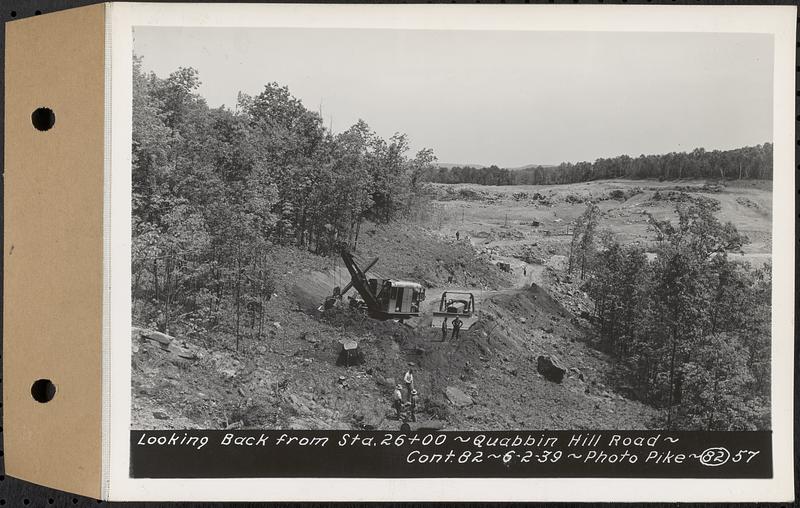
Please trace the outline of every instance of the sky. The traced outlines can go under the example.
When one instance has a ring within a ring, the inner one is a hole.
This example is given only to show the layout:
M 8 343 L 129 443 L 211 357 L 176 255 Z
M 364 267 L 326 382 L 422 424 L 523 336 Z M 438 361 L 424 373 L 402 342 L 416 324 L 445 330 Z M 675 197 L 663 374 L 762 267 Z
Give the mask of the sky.
M 728 149 L 772 141 L 773 36 L 758 34 L 611 32 L 559 32 L 285 28 L 208 28 L 134 27 L 134 53 L 143 57 L 143 68 L 164 78 L 181 66 L 197 68 L 202 84 L 199 91 L 211 107 L 235 107 L 238 92 L 257 95 L 269 81 L 284 85 L 311 110 L 322 112 L 326 126 L 339 133 L 363 118 L 383 138 L 401 131 L 409 136 L 412 149 L 433 148 L 440 162 L 518 167 L 523 165 L 586 161 L 626 154 L 634 156 L 696 149 Z

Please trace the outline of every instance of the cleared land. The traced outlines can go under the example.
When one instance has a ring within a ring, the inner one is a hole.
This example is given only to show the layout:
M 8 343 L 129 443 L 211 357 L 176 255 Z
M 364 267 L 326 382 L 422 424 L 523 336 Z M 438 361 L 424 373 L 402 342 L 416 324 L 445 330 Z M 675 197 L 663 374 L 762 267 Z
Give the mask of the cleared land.
M 133 428 L 359 428 L 398 429 L 390 406 L 392 389 L 410 365 L 420 394 L 419 425 L 447 429 L 627 429 L 652 427 L 658 411 L 630 399 L 624 389 L 609 382 L 614 365 L 607 356 L 591 347 L 592 329 L 580 316 L 592 306 L 578 286 L 563 275 L 569 243 L 568 225 L 585 210 L 587 200 L 597 202 L 602 212 L 600 228 L 610 230 L 620 241 L 649 245 L 653 240 L 648 214 L 660 219 L 674 217 L 675 205 L 683 199 L 714 199 L 720 203 L 719 219 L 732 222 L 751 239 L 740 259 L 758 264 L 770 261 L 772 182 L 747 182 L 724 185 L 699 181 L 671 182 L 613 180 L 554 186 L 485 187 L 474 185 L 436 185 L 435 211 L 427 223 L 384 226 L 365 225 L 357 254 L 360 259 L 380 258 L 375 270 L 382 275 L 419 281 L 427 287 L 427 315 L 404 323 L 376 321 L 343 307 L 322 315 L 314 310 L 332 290 L 350 280 L 340 262 L 295 249 L 276 247 L 272 253 L 279 278 L 267 311 L 270 320 L 262 337 L 243 337 L 240 351 L 234 351 L 234 336 L 199 331 L 178 337 L 167 347 L 133 333 Z M 442 290 L 469 290 L 476 294 L 481 320 L 458 341 L 440 342 L 441 331 L 430 328 L 430 313 Z M 547 381 L 536 369 L 539 355 L 557 357 L 568 371 L 562 384 Z M 364 354 L 364 364 L 347 368 L 336 364 L 343 340 L 356 340 Z M 494 266 L 498 261 L 511 264 L 510 274 Z
M 772 201 L 772 181 L 743 181 L 724 184 L 701 181 L 676 181 L 606 180 L 565 185 L 539 186 L 508 186 L 492 187 L 467 184 L 449 185 L 435 184 L 439 207 L 434 221 L 443 235 L 467 234 L 478 248 L 495 251 L 500 255 L 521 256 L 520 249 L 527 245 L 547 259 L 548 255 L 567 253 L 568 244 L 560 235 L 585 210 L 588 200 L 597 203 L 602 213 L 600 228 L 608 230 L 621 242 L 647 245 L 653 241 L 654 233 L 648 227 L 649 215 L 662 220 L 675 218 L 675 205 L 687 194 L 690 198 L 715 200 L 721 205 L 717 217 L 724 222 L 731 221 L 751 242 L 744 247 L 742 258 L 758 264 L 768 261 L 771 255 Z

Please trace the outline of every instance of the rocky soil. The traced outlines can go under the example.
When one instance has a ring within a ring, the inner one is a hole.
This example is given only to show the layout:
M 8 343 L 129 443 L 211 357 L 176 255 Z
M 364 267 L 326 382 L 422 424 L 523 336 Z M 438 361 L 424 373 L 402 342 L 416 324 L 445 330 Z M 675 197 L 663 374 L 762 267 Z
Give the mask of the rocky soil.
M 577 281 L 565 273 L 569 237 L 558 233 L 585 209 L 587 199 L 597 200 L 604 214 L 600 223 L 628 241 L 649 243 L 646 212 L 661 218 L 671 216 L 675 202 L 652 199 L 656 192 L 685 192 L 674 183 L 614 181 L 538 188 L 490 188 L 451 186 L 441 187 L 436 216 L 426 224 L 364 227 L 356 254 L 362 265 L 377 256 L 376 275 L 418 281 L 428 288 L 427 315 L 403 323 L 375 321 L 342 305 L 322 314 L 316 309 L 334 288 L 350 281 L 341 261 L 290 248 L 274 247 L 276 291 L 267 308 L 266 330 L 261 337 L 243 337 L 237 352 L 231 334 L 176 327 L 169 339 L 153 334 L 143 322 L 132 333 L 132 363 L 133 427 L 142 429 L 225 428 L 354 429 L 397 429 L 400 425 L 391 406 L 391 393 L 407 369 L 412 368 L 420 395 L 416 427 L 468 430 L 539 429 L 644 429 L 656 424 L 657 410 L 625 397 L 625 388 L 611 383 L 615 366 L 607 356 L 592 347 L 592 327 L 585 319 L 593 307 Z M 732 220 L 754 240 L 746 254 L 756 260 L 769 261 L 771 193 L 759 187 L 719 189 L 702 183 L 685 183 L 693 195 L 703 195 L 721 201 L 721 218 Z M 481 320 L 457 341 L 441 341 L 441 331 L 430 327 L 432 307 L 444 289 L 474 291 Z M 357 341 L 364 363 L 347 367 L 338 362 L 344 341 Z M 552 381 L 552 365 L 564 371 L 561 382 Z M 499 269 L 497 263 L 509 263 L 510 272 Z

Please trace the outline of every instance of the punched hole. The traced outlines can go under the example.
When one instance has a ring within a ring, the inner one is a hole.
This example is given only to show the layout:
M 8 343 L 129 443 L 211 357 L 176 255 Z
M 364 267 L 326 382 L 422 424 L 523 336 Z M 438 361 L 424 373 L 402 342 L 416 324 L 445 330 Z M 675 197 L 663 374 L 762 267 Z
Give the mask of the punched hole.
M 55 122 L 55 114 L 50 108 L 40 107 L 33 112 L 31 116 L 33 126 L 40 131 L 46 131 L 52 128 Z
M 46 403 L 54 398 L 56 391 L 56 386 L 48 379 L 39 379 L 32 384 L 31 391 L 32 396 L 35 400 L 41 403 Z

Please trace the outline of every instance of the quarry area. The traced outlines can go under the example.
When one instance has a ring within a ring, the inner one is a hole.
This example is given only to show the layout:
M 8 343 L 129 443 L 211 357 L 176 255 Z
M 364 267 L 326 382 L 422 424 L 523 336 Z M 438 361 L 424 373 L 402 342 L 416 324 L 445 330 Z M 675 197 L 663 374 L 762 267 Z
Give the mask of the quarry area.
M 178 326 L 167 334 L 156 332 L 150 323 L 136 323 L 132 331 L 132 429 L 360 429 L 399 430 L 404 423 L 411 428 L 453 430 L 564 429 L 653 429 L 657 410 L 635 400 L 623 382 L 614 376 L 614 361 L 593 346 L 592 304 L 576 277 L 567 273 L 572 225 L 591 201 L 600 208 L 599 228 L 624 243 L 648 246 L 655 240 L 649 219 L 674 219 L 676 203 L 684 199 L 717 200 L 719 220 L 732 222 L 750 241 L 735 256 L 756 266 L 770 262 L 772 204 L 771 182 L 756 180 L 720 183 L 702 181 L 606 180 L 565 185 L 533 186 L 483 186 L 472 184 L 431 184 L 435 203 L 427 219 L 418 222 L 362 225 L 355 258 L 361 267 L 378 258 L 368 277 L 400 279 L 420 284 L 426 291 L 416 318 L 378 320 L 347 304 L 347 296 L 327 310 L 323 304 L 336 287 L 345 288 L 351 277 L 341 258 L 317 256 L 303 249 L 281 246 L 269 248 L 276 276 L 274 293 L 265 308 L 259 333 L 239 337 Z M 444 335 L 433 314 L 444 291 L 473 294 L 475 323 L 456 338 L 450 328 Z M 412 371 L 417 397 L 413 419 L 409 412 L 404 373 Z M 399 384 L 403 402 L 400 419 L 392 402 Z

